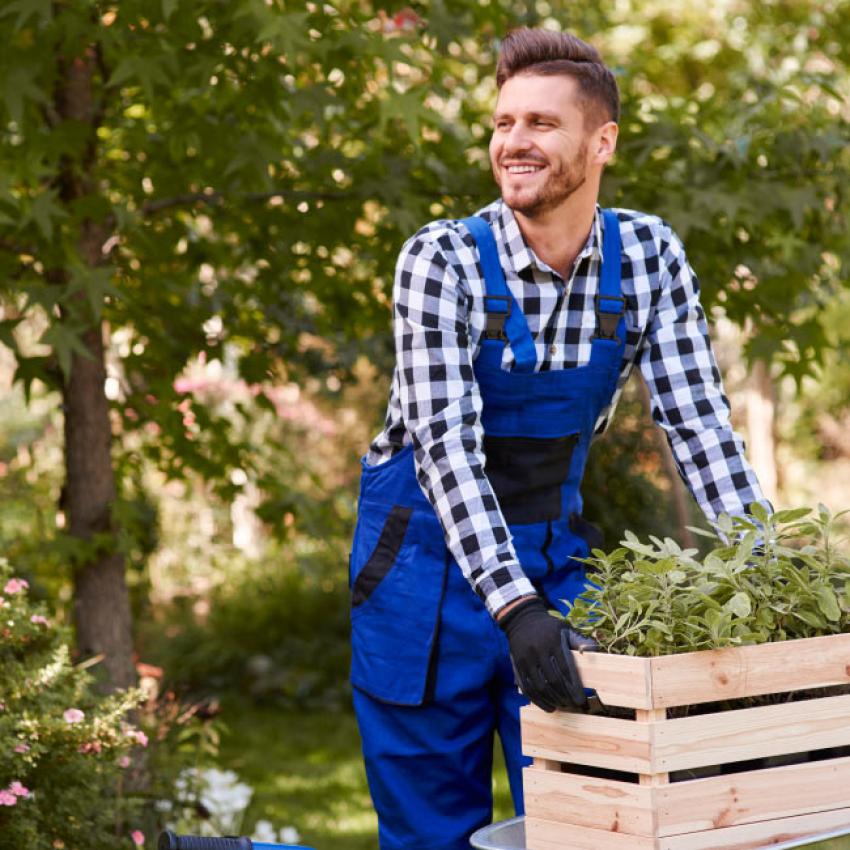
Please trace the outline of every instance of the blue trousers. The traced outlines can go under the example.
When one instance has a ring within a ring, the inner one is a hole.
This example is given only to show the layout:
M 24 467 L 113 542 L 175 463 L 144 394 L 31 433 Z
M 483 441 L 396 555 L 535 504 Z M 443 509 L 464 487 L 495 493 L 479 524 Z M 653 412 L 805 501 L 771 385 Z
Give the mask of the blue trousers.
M 354 705 L 359 725 L 370 792 L 379 817 L 380 850 L 469 850 L 469 835 L 492 820 L 492 763 L 494 732 L 498 733 L 503 748 L 516 814 L 523 814 L 521 769 L 531 761 L 521 755 L 519 708 L 528 702 L 516 689 L 506 638 L 466 582 L 457 564 L 451 563 L 441 617 L 431 695 L 422 706 L 398 706 L 379 701 L 354 688 Z

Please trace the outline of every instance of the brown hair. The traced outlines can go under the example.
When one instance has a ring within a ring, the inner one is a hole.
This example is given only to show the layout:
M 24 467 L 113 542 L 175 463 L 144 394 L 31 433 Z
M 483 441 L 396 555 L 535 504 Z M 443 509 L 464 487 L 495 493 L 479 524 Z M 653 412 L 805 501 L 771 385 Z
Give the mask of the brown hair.
M 586 120 L 599 125 L 609 120 L 618 122 L 620 111 L 619 91 L 613 73 L 604 63 L 598 50 L 571 34 L 524 27 L 511 31 L 501 43 L 496 73 L 496 81 L 499 88 L 511 77 L 521 74 L 556 75 L 561 74 L 573 77 L 578 85 L 578 95 Z

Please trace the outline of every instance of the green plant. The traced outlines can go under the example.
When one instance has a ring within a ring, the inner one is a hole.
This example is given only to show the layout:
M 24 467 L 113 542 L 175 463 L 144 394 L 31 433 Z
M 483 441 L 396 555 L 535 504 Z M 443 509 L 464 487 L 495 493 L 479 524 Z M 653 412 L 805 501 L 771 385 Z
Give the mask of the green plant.
M 132 847 L 130 827 L 125 827 L 130 801 L 120 793 L 123 775 L 132 769 L 131 750 L 147 744 L 147 735 L 127 721 L 128 714 L 140 703 L 136 690 L 104 695 L 96 692 L 86 668 L 71 664 L 67 630 L 56 625 L 41 605 L 32 603 L 26 580 L 15 576 L 5 558 L 0 560 L 0 728 L 0 848 L 38 850 L 111 850 L 120 846 Z
M 588 559 L 590 584 L 572 606 L 567 618 L 573 627 L 594 637 L 604 651 L 620 654 L 651 656 L 815 636 L 850 631 L 850 558 L 841 549 L 840 519 L 847 511 L 833 516 L 823 505 L 813 514 L 808 507 L 769 514 L 755 505 L 752 520 L 721 516 L 717 536 L 696 528 L 695 533 L 716 538 L 721 543 L 700 560 L 695 549 L 682 549 L 673 539 L 652 537 L 647 544 L 628 531 L 621 547 L 608 554 L 596 549 Z

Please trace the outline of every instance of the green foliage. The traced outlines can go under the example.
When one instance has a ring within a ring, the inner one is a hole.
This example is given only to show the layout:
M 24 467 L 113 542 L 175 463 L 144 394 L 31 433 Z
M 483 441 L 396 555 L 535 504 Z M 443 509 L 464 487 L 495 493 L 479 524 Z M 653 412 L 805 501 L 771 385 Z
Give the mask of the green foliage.
M 822 505 L 812 517 L 810 509 L 781 511 L 769 516 L 758 506 L 754 506 L 754 521 L 723 516 L 718 524 L 722 544 L 698 561 L 695 549 L 682 549 L 673 539 L 652 537 L 647 544 L 628 531 L 621 547 L 608 554 L 596 549 L 588 560 L 590 585 L 572 606 L 567 618 L 576 629 L 594 636 L 605 651 L 621 654 L 652 656 L 831 634 L 850 631 L 850 557 L 838 547 L 845 539 L 839 536 L 841 513 L 833 517 Z
M 271 701 L 288 708 L 339 708 L 348 702 L 349 626 L 349 601 L 346 581 L 340 577 L 339 562 L 344 561 L 344 541 L 340 540 L 324 551 L 298 556 L 288 546 L 280 550 L 270 549 L 263 563 L 252 561 L 231 562 L 220 583 L 202 601 L 195 597 L 179 598 L 142 631 L 147 655 L 166 668 L 172 687 L 202 695 L 238 693 L 259 701 Z M 192 611 L 200 600 L 206 613 L 201 619 Z
M 145 735 L 127 722 L 128 712 L 139 704 L 139 693 L 127 692 L 105 697 L 94 691 L 88 672 L 71 664 L 67 632 L 52 623 L 42 606 L 31 603 L 25 581 L 13 575 L 7 562 L 0 559 L 0 606 L 3 622 L 0 656 L 0 741 L 0 847 L 39 850 L 113 850 L 119 842 L 129 846 L 129 833 L 116 837 L 116 826 L 129 809 L 120 792 L 123 774 L 127 773 L 132 749 L 147 742 Z
M 257 457 L 246 435 L 253 410 L 236 404 L 226 411 L 195 403 L 190 427 L 181 407 L 191 395 L 174 381 L 198 357 L 231 364 L 262 405 L 265 389 L 282 380 L 346 382 L 357 356 L 364 353 L 386 371 L 390 368 L 388 295 L 400 242 L 431 217 L 464 215 L 494 195 L 484 146 L 495 92 L 492 74 L 498 39 L 512 26 L 527 24 L 569 28 L 597 44 L 618 73 L 624 104 L 619 160 L 604 180 L 604 200 L 660 213 L 685 237 L 691 260 L 703 280 L 705 304 L 722 306 L 733 321 L 755 327 L 750 355 L 778 359 L 795 378 L 811 370 L 831 343 L 824 335 L 819 307 L 843 281 L 848 247 L 843 186 L 848 183 L 848 129 L 841 108 L 848 91 L 846 64 L 850 25 L 846 3 L 728 3 L 716 8 L 684 7 L 676 2 L 575 4 L 562 0 L 481 4 L 444 0 L 397 13 L 377 2 L 288 3 L 133 0 L 113 6 L 77 0 L 62 4 L 14 3 L 0 19 L 4 50 L 0 62 L 0 174 L 0 340 L 17 353 L 17 379 L 29 390 L 35 381 L 57 387 L 79 347 L 79 333 L 99 318 L 124 335 L 116 368 L 122 387 L 115 404 L 123 447 L 176 478 L 196 472 L 226 491 L 233 470 L 251 471 Z M 91 60 L 90 107 L 83 120 L 67 118 L 57 97 L 75 60 Z M 288 487 L 258 469 L 269 517 L 279 526 Z M 21 317 L 39 318 L 38 348 L 22 339 Z M 81 256 L 81 240 L 93 236 L 97 257 Z

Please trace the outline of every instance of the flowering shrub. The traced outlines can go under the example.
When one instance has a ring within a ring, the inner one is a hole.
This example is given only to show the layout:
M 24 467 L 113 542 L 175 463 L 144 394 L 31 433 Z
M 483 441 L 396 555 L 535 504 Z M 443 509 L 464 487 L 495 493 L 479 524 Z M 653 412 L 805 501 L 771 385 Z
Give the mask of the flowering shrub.
M 114 850 L 145 842 L 140 833 L 133 835 L 123 827 L 125 803 L 120 793 L 123 772 L 131 765 L 131 749 L 147 744 L 145 734 L 127 722 L 128 713 L 138 705 L 138 695 L 131 691 L 103 697 L 92 688 L 89 673 L 71 663 L 67 631 L 53 624 L 48 613 L 30 600 L 27 581 L 13 575 L 7 562 L 0 558 L 0 850 Z

